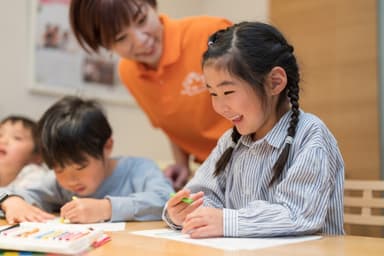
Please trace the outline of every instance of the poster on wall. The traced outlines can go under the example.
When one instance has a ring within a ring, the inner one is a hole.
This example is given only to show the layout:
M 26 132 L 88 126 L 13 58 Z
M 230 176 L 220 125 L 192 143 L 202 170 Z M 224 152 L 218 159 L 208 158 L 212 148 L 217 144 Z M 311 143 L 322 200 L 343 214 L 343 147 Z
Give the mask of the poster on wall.
M 89 54 L 79 46 L 70 28 L 68 13 L 70 0 L 34 0 L 30 1 L 32 13 L 31 18 L 31 34 L 32 38 L 31 51 L 31 71 L 32 83 L 30 88 L 33 92 L 62 95 L 78 95 L 88 98 L 92 98 L 119 104 L 134 104 L 132 97 L 119 80 L 117 72 L 118 57 L 104 50 L 97 54 Z

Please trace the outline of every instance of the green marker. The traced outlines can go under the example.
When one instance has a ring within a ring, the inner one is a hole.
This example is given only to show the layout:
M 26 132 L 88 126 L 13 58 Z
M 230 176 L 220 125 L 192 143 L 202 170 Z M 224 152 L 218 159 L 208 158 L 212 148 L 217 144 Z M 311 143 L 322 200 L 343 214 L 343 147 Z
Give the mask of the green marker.
M 182 200 L 180 201 L 184 202 L 188 204 L 192 204 L 193 203 L 193 199 L 189 198 L 182 198 Z M 176 193 L 171 193 L 170 195 L 172 198 L 175 194 Z

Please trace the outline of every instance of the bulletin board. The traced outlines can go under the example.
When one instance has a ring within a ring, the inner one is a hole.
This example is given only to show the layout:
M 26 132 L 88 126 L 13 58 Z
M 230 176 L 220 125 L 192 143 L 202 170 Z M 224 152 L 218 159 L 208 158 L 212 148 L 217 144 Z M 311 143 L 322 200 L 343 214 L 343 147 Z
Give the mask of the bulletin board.
M 89 54 L 79 46 L 70 28 L 68 13 L 70 0 L 30 0 L 31 20 L 30 39 L 30 75 L 31 79 L 30 90 L 37 93 L 64 95 L 75 95 L 102 100 L 113 103 L 135 105 L 132 97 L 126 89 L 121 83 L 118 77 L 117 70 L 118 57 L 110 52 L 103 50 L 98 54 Z

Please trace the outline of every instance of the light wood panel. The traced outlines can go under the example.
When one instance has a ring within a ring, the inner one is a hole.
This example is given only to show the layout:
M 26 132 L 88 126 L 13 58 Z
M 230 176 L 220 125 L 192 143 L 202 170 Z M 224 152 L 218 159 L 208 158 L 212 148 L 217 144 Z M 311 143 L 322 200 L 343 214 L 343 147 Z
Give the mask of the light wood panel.
M 378 82 L 377 33 L 377 1 L 371 0 L 271 0 L 270 11 L 270 22 L 278 27 L 293 44 L 302 69 L 302 80 L 301 105 L 305 111 L 314 113 L 323 119 L 338 140 L 346 166 L 346 177 L 354 179 L 379 179 L 380 175 L 379 146 Z
M 301 67 L 302 75 L 301 107 L 306 111 L 318 115 L 332 131 L 338 141 L 345 163 L 346 178 L 351 179 L 380 179 L 380 161 L 378 69 L 377 0 L 270 0 L 270 23 L 278 27 L 293 45 Z M 383 236 L 383 231 L 379 229 L 346 226 L 347 233 L 379 236 Z

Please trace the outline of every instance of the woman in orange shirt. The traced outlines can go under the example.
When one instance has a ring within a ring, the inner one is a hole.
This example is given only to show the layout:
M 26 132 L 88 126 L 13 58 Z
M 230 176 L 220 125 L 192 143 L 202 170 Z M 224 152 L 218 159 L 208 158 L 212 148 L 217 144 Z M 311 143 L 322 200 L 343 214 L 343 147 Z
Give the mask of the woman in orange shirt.
M 216 144 L 217 139 L 231 126 L 230 122 L 224 120 L 212 110 L 210 98 L 206 88 L 201 69 L 201 60 L 202 54 L 207 48 L 207 40 L 210 35 L 219 29 L 227 27 L 232 23 L 222 18 L 203 16 L 189 17 L 177 20 L 157 14 L 157 0 L 72 0 L 70 7 L 70 18 L 72 29 L 81 46 L 90 52 L 97 52 L 101 47 L 112 51 L 121 57 L 119 65 L 119 74 L 123 83 L 146 114 L 154 127 L 160 128 L 166 134 L 170 141 L 175 163 L 165 169 L 165 173 L 172 181 L 176 190 L 183 186 L 191 173 L 189 163 L 189 159 L 202 163 Z

